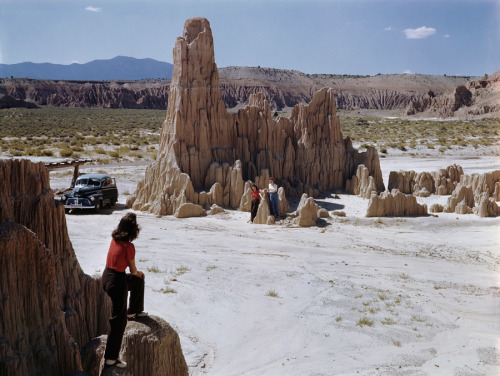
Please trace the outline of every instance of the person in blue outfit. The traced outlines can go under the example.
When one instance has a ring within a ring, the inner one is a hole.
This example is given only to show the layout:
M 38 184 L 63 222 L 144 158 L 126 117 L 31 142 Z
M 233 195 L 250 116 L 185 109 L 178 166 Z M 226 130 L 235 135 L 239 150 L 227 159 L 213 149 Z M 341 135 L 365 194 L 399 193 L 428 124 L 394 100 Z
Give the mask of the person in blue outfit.
M 278 192 L 278 188 L 275 182 L 274 178 L 270 177 L 272 178 L 269 178 L 269 187 L 266 191 L 269 193 L 270 203 L 270 209 L 271 215 L 272 215 L 276 218 L 280 217 L 279 216 L 279 203 Z

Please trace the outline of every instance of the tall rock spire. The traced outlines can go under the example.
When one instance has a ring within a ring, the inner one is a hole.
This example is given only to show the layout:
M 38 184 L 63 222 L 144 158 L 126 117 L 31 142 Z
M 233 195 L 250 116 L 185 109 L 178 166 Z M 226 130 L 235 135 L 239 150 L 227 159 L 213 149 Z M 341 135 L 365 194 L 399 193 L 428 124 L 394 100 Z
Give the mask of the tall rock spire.
M 321 190 L 344 188 L 347 179 L 351 178 L 359 164 L 365 163 L 374 177 L 379 189 L 384 190 L 376 151 L 360 153 L 353 149 L 349 139 L 343 139 L 336 111 L 333 90 L 325 88 L 316 93 L 309 105 L 299 105 L 294 108 L 290 118 L 273 118 L 268 103 L 262 94 L 251 95 L 248 106 L 233 114 L 227 112 L 221 95 L 218 72 L 215 62 L 213 40 L 209 22 L 203 18 L 192 18 L 185 22 L 183 36 L 177 38 L 173 52 L 174 66 L 166 118 L 161 132 L 158 159 L 148 167 L 144 180 L 139 183 L 136 191 L 127 204 L 137 210 L 145 210 L 160 214 L 173 214 L 180 205 L 188 201 L 201 205 L 214 203 L 225 206 L 237 207 L 243 191 L 243 180 L 254 180 L 266 172 L 275 177 L 289 196 L 298 196 L 305 192 L 313 194 Z

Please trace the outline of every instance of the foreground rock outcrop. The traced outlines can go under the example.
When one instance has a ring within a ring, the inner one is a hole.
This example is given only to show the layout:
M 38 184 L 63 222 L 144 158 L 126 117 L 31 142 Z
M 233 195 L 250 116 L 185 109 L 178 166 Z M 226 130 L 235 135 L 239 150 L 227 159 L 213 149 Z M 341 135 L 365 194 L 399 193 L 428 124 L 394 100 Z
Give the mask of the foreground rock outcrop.
M 351 178 L 360 164 L 366 165 L 379 190 L 384 190 L 377 153 L 373 148 L 362 154 L 354 149 L 350 140 L 342 137 L 339 120 L 337 116 L 333 90 L 324 88 L 315 94 L 309 105 L 299 105 L 294 108 L 290 118 L 273 118 L 269 103 L 262 94 L 250 95 L 249 105 L 234 114 L 228 114 L 221 96 L 219 77 L 215 62 L 212 35 L 209 22 L 201 17 L 186 20 L 183 36 L 177 39 L 174 49 L 174 67 L 166 118 L 161 133 L 158 159 L 146 170 L 145 177 L 127 203 L 129 207 L 162 215 L 173 214 L 183 204 L 187 202 L 204 206 L 215 204 L 226 207 L 239 208 L 246 180 L 257 181 L 266 171 L 277 180 L 278 185 L 283 187 L 287 196 L 298 197 L 303 193 L 316 194 L 321 190 L 345 188 L 346 180 Z
M 48 171 L 43 163 L 32 163 L 26 160 L 0 160 L 0 318 L 0 375 L 68 375 L 74 371 L 84 371 L 80 350 L 92 339 L 108 331 L 109 299 L 102 290 L 100 281 L 85 274 L 80 267 L 68 236 L 63 206 L 56 203 L 50 187 Z M 145 358 L 141 363 L 158 363 L 156 359 Z M 179 346 L 173 357 L 178 358 L 183 357 Z
M 109 303 L 102 292 L 99 281 L 85 275 L 79 265 L 68 237 L 63 206 L 56 205 L 50 186 L 48 171 L 43 163 L 34 164 L 26 160 L 0 160 L 0 226 L 1 230 L 0 247 L 1 264 L 0 271 L 2 331 L 4 344 L 0 350 L 6 358 L 5 369 L 7 374 L 17 374 L 19 367 L 26 367 L 30 373 L 38 370 L 56 375 L 67 374 L 69 370 L 82 369 L 77 348 L 82 346 L 92 338 L 107 331 Z M 58 342 L 57 338 L 64 338 L 67 345 Z
M 103 357 L 106 345 L 106 335 L 96 338 L 89 342 L 82 352 L 82 358 L 88 372 L 94 376 L 102 376 L 125 375 L 129 376 L 142 375 L 154 376 L 171 375 L 188 375 L 188 368 L 180 348 L 180 340 L 178 334 L 165 321 L 158 317 L 152 316 L 128 322 L 125 333 L 119 358 L 126 360 L 128 366 L 124 369 L 112 368 L 104 368 L 104 362 Z

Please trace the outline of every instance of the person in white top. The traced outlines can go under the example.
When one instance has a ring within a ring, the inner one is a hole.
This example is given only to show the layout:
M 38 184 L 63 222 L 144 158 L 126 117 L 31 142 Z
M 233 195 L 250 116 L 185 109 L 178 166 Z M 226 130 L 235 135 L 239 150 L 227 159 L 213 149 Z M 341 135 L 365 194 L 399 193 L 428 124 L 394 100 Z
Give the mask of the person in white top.
M 269 194 L 270 200 L 270 209 L 271 213 L 275 218 L 279 217 L 279 207 L 278 188 L 275 182 L 273 177 L 269 178 L 269 188 L 266 190 Z

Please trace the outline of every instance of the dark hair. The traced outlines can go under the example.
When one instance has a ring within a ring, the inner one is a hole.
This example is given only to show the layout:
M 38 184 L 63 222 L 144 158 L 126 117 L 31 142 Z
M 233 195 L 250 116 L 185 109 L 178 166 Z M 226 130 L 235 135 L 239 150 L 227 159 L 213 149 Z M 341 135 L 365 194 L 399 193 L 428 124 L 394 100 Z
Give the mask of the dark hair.
M 140 232 L 140 228 L 137 223 L 136 218 L 136 214 L 132 213 L 128 213 L 123 217 L 122 217 L 116 229 L 112 232 L 112 236 L 115 241 L 125 241 L 130 242 L 137 238 Z
M 269 180 L 272 180 L 274 183 L 275 179 L 273 177 L 269 177 Z
M 259 189 L 256 184 L 252 184 L 251 188 L 255 187 L 257 191 L 258 189 L 259 191 Z

